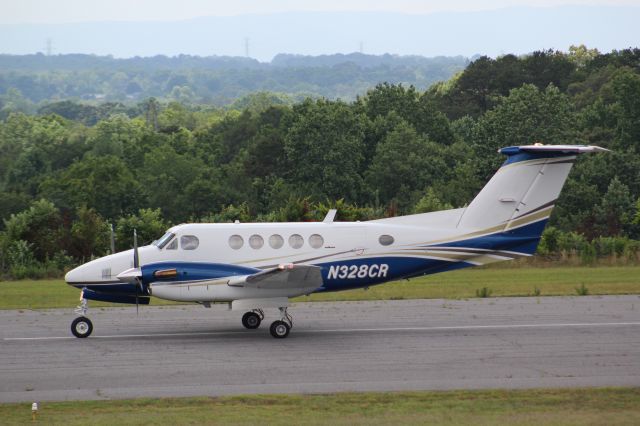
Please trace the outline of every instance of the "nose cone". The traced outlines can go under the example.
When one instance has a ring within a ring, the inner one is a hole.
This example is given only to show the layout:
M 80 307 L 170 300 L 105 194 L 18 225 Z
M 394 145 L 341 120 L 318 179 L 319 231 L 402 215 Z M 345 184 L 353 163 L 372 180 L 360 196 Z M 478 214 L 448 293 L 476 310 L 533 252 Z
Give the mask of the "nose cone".
M 93 261 L 77 267 L 66 274 L 65 279 L 66 283 L 72 286 L 79 287 L 83 287 L 88 284 L 98 282 L 102 280 L 100 269 L 101 269 L 99 265 L 95 263 L 97 261 Z
M 97 259 L 82 265 L 68 272 L 65 276 L 65 280 L 69 285 L 81 288 L 82 287 L 95 284 L 120 282 L 116 276 L 133 266 L 133 250 L 127 251 L 107 256 Z
M 80 282 L 79 277 L 81 276 L 81 272 L 79 271 L 82 266 L 75 268 L 68 272 L 67 273 L 64 278 L 66 283 L 70 285 L 73 285 L 73 283 Z

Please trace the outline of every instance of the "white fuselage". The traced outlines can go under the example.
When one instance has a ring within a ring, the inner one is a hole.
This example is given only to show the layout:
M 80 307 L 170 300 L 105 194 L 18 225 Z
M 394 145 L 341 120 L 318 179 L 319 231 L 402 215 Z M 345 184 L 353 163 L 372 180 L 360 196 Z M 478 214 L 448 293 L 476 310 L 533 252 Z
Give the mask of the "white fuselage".
M 407 274 L 406 270 L 400 271 L 386 259 L 424 258 L 424 253 L 416 251 L 417 247 L 436 241 L 448 239 L 461 231 L 452 227 L 430 228 L 409 224 L 388 224 L 381 222 L 351 222 L 275 223 L 185 224 L 176 226 L 166 231 L 171 234 L 160 248 L 157 243 L 139 248 L 140 265 L 166 261 L 179 262 L 201 262 L 227 264 L 262 269 L 290 263 L 326 266 L 324 275 L 328 280 L 341 283 L 347 288 L 368 286 L 395 279 Z M 153 296 L 175 300 L 208 301 L 234 300 L 240 298 L 265 296 L 265 291 L 230 287 L 222 281 L 217 285 L 210 283 L 206 287 L 190 284 L 181 287 L 177 285 L 154 288 Z M 70 283 L 89 283 L 94 286 L 116 282 L 118 274 L 133 266 L 133 251 L 129 250 L 92 261 L 69 272 L 65 278 Z M 274 290 L 269 297 L 299 295 Z M 453 223 L 458 214 L 453 214 L 447 222 Z

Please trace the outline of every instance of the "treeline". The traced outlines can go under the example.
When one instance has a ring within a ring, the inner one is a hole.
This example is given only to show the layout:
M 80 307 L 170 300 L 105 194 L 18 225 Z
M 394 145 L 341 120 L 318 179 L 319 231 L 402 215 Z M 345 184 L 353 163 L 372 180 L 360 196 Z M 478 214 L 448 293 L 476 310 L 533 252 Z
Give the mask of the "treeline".
M 164 101 L 219 105 L 226 105 L 238 98 L 256 91 L 279 92 L 294 101 L 308 96 L 352 100 L 380 81 L 410 85 L 423 89 L 440 80 L 446 80 L 469 64 L 465 57 L 442 57 L 430 58 L 388 55 L 377 56 L 355 53 L 348 55 L 326 55 L 315 57 L 278 54 L 271 63 L 261 63 L 254 59 L 234 57 L 201 57 L 186 55 L 174 57 L 159 56 L 144 58 L 117 59 L 109 56 L 81 55 L 0 55 L 0 92 L 5 94 L 0 100 L 0 111 L 7 101 L 19 106 L 23 112 L 35 112 L 43 103 L 67 99 L 107 102 L 112 101 L 132 103 L 151 97 Z
M 65 101 L 49 105 L 35 116 L 12 112 L 0 122 L 0 216 L 3 220 L 0 236 L 0 269 L 13 277 L 54 274 L 73 264 L 109 251 L 109 226 L 114 224 L 117 250 L 130 247 L 133 227 L 148 241 L 160 236 L 169 225 L 189 221 L 288 221 L 321 219 L 328 208 L 338 207 L 340 220 L 357 220 L 465 206 L 504 160 L 495 151 L 503 146 L 542 142 L 552 144 L 595 144 L 611 149 L 611 153 L 580 157 L 564 189 L 541 248 L 545 254 L 567 251 L 571 240 L 579 253 L 589 249 L 595 257 L 612 251 L 637 260 L 640 219 L 640 49 L 631 49 L 603 54 L 580 47 L 565 53 L 546 51 L 522 57 L 479 58 L 456 77 L 422 91 L 405 85 L 380 84 L 352 102 L 322 99 L 283 104 L 278 97 L 261 92 L 244 98 L 232 109 L 148 99 L 135 105 L 112 103 L 95 106 Z

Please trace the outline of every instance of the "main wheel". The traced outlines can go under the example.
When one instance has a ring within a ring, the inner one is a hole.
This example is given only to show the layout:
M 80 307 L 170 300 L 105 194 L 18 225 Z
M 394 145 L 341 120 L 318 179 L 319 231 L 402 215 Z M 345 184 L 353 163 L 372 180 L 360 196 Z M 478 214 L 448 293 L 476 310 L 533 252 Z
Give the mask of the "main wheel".
M 260 317 L 257 313 L 253 312 L 248 312 L 243 315 L 242 319 L 242 323 L 245 328 L 250 329 L 256 329 L 260 326 L 261 322 L 261 318 Z
M 270 327 L 270 331 L 271 335 L 275 338 L 286 338 L 289 334 L 291 327 L 284 321 L 279 320 L 273 322 Z
M 78 317 L 72 322 L 71 326 L 71 330 L 74 336 L 80 338 L 85 338 L 89 336 L 92 332 L 93 328 L 92 322 L 88 318 L 84 317 Z

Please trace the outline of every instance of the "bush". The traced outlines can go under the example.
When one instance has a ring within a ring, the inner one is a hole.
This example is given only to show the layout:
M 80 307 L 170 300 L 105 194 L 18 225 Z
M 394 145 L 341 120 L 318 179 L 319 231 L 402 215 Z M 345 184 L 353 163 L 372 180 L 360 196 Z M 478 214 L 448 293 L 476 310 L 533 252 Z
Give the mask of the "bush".
M 483 287 L 480 289 L 476 289 L 476 297 L 482 298 L 486 298 L 491 296 L 492 292 L 492 290 L 487 287 Z
M 575 289 L 577 294 L 580 296 L 585 296 L 589 294 L 589 290 L 588 289 L 583 282 L 580 287 L 576 287 Z

